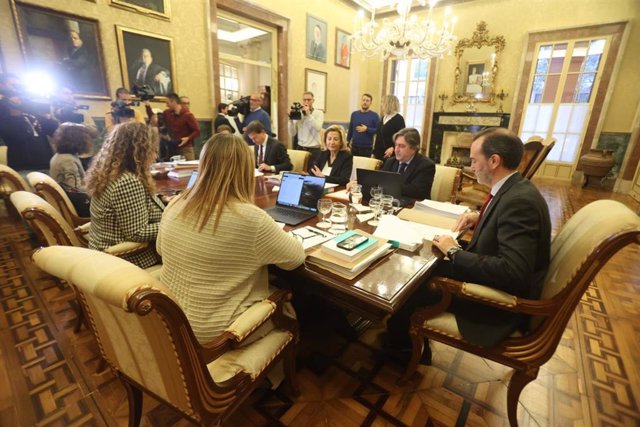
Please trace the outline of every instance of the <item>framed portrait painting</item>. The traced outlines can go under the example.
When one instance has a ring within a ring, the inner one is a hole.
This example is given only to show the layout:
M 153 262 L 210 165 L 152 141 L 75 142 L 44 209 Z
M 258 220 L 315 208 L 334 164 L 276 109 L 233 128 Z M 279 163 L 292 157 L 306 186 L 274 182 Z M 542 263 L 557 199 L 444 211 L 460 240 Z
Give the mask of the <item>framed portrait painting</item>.
M 109 95 L 100 37 L 99 24 L 96 20 L 19 2 L 12 1 L 11 3 L 21 48 L 25 59 L 26 70 L 46 74 L 51 78 L 57 88 L 68 87 L 78 96 L 92 98 L 108 98 Z
M 130 10 L 139 13 L 155 17 L 170 20 L 170 0 L 110 0 L 111 4 L 117 7 Z
M 306 56 L 307 58 L 322 62 L 326 62 L 327 54 L 327 23 L 311 15 L 307 15 L 306 28 Z
M 336 38 L 335 65 L 350 69 L 351 51 L 351 34 L 337 28 L 336 29 Z
M 133 90 L 134 86 L 148 86 L 153 90 L 156 96 L 163 96 L 177 91 L 173 42 L 172 38 L 132 29 L 116 26 L 120 61 L 124 85 L 128 89 Z
M 314 93 L 314 107 L 326 113 L 327 84 L 327 73 L 306 68 L 305 71 L 305 90 Z

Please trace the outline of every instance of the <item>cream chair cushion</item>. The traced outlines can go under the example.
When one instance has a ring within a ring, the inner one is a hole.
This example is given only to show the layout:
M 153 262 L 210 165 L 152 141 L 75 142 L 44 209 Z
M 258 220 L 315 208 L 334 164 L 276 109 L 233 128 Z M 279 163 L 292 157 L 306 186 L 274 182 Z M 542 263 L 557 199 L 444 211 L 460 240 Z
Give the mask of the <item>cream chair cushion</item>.
M 26 191 L 16 191 L 9 196 L 14 206 L 23 218 L 29 209 L 33 209 L 37 210 L 48 216 L 62 231 L 73 246 L 83 246 L 76 235 L 74 231 L 69 224 L 56 209 L 43 199 L 37 195 Z M 38 222 L 37 226 L 49 246 L 64 243 L 58 241 L 55 236 L 55 230 L 53 230 L 43 221 L 39 217 L 33 220 Z
M 27 180 L 34 189 L 38 183 L 43 183 L 47 185 L 60 196 L 61 199 L 71 213 L 76 216 L 78 215 L 76 210 L 71 201 L 61 186 L 52 178 L 50 176 L 40 172 L 30 172 L 27 176 Z M 58 200 L 54 199 L 46 190 L 39 192 L 43 198 L 53 206 L 57 208 Z M 61 213 L 63 213 L 61 209 Z
M 308 160 L 310 156 L 309 152 L 302 150 L 298 150 L 288 149 L 287 152 L 290 158 L 293 167 L 292 171 L 297 172 L 306 172 L 307 168 Z
M 28 184 L 20 174 L 10 167 L 4 164 L 0 164 L 0 195 L 8 195 L 15 191 L 29 191 L 30 188 Z M 3 177 L 1 176 L 5 174 L 10 176 L 14 179 L 12 180 Z
M 382 161 L 377 159 L 359 156 L 353 156 L 353 170 L 358 169 L 377 170 L 382 167 Z
M 437 164 L 434 178 L 431 190 L 431 200 L 443 202 L 452 202 L 452 197 L 454 197 L 456 190 L 455 186 L 457 177 L 460 172 L 458 168 L 441 165 Z
M 0 148 L 0 164 L 4 165 L 8 165 L 8 160 L 7 155 L 8 147 L 4 145 L 1 145 Z

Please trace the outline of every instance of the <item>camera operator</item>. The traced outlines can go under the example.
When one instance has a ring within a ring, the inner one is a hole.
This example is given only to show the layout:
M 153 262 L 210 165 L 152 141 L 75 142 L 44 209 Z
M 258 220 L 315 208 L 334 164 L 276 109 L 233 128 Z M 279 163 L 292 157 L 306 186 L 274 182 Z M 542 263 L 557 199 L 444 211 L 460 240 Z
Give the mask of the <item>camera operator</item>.
M 250 112 L 245 116 L 241 126 L 245 141 L 250 145 L 254 145 L 245 131 L 247 127 L 252 121 L 256 120 L 260 121 L 263 125 L 267 134 L 268 135 L 272 135 L 270 118 L 266 111 L 261 108 L 262 102 L 261 94 L 257 93 L 254 93 L 250 95 L 249 103 L 250 102 Z
M 83 124 L 95 133 L 96 131 L 96 126 L 92 117 L 88 114 L 89 106 L 87 105 L 80 105 L 75 101 L 73 91 L 67 87 L 62 87 L 55 99 L 53 105 L 54 117 L 61 123 L 69 122 Z
M 235 133 L 238 131 L 236 126 L 235 119 L 227 115 L 229 109 L 229 105 L 225 103 L 219 103 L 217 106 L 218 114 L 214 122 L 214 129 L 217 134 L 218 132 L 218 128 L 223 125 L 227 126 L 231 129 L 231 133 Z
M 184 156 L 186 160 L 195 160 L 193 144 L 194 139 L 200 135 L 200 129 L 194 115 L 186 108 L 181 105 L 179 96 L 175 93 L 170 93 L 166 95 L 166 103 L 167 109 L 163 111 L 164 124 L 171 134 L 173 143 L 176 146 L 178 154 Z
M 8 165 L 18 171 L 39 170 L 48 171 L 49 161 L 53 155 L 53 151 L 48 139 L 55 131 L 58 125 L 56 121 L 50 117 L 48 104 L 38 104 L 22 91 L 19 80 L 15 75 L 0 75 L 0 137 L 7 146 Z
M 132 108 L 134 105 L 131 93 L 125 88 L 118 88 L 116 91 L 116 100 L 111 103 L 111 110 L 105 114 L 105 132 L 108 133 L 117 124 L 132 121 L 147 124 L 141 110 Z M 150 104 L 146 101 L 145 106 L 150 108 Z
M 313 108 L 314 96 L 312 92 L 306 91 L 303 95 L 303 100 L 301 110 L 292 109 L 290 112 L 289 130 L 291 137 L 297 136 L 297 149 L 305 150 L 311 153 L 312 157 L 318 153 L 321 149 L 320 140 L 321 142 L 321 134 L 324 118 L 324 113 L 320 110 Z

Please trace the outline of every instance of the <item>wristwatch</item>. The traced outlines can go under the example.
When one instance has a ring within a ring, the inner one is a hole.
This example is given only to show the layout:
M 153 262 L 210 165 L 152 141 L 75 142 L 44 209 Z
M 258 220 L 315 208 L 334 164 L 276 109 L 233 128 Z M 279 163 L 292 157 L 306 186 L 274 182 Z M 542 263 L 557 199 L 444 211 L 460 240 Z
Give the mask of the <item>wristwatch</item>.
M 452 261 L 454 261 L 455 254 L 463 250 L 462 249 L 460 246 L 454 246 L 448 250 L 446 256 Z

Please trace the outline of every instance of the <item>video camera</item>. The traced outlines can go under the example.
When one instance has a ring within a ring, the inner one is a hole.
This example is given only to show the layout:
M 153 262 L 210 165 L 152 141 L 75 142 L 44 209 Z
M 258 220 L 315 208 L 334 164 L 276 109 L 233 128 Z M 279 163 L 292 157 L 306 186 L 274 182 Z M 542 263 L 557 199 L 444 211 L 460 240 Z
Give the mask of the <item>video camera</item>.
M 23 113 L 38 116 L 43 116 L 50 113 L 51 105 L 46 98 L 39 97 L 25 91 L 21 85 L 20 87 L 14 90 L 12 89 L 4 89 L 0 90 L 0 104 L 7 108 L 12 108 L 20 111 Z M 13 102 L 12 98 L 17 98 L 17 102 Z
M 84 122 L 84 115 L 77 112 L 79 110 L 89 110 L 90 107 L 87 105 L 76 105 L 78 104 L 62 101 L 58 101 L 53 104 L 54 114 L 57 120 L 62 123 L 67 122 L 78 123 L 80 124 Z
M 289 119 L 294 120 L 301 120 L 302 118 L 303 112 L 303 108 L 302 104 L 298 102 L 294 102 L 291 106 L 289 114 Z
M 243 116 L 247 116 L 250 112 L 250 106 L 249 102 L 250 96 L 246 96 L 234 101 L 229 104 L 228 109 L 227 115 L 235 118 L 238 114 L 242 114 Z
M 132 89 L 133 94 L 137 97 L 142 101 L 146 101 L 153 100 L 155 96 L 155 92 L 154 91 L 149 85 L 145 85 L 141 86 L 134 85 Z
M 111 112 L 114 119 L 127 119 L 135 117 L 135 111 L 129 107 L 139 105 L 139 102 L 133 101 L 127 101 L 119 99 L 111 103 L 112 108 Z

